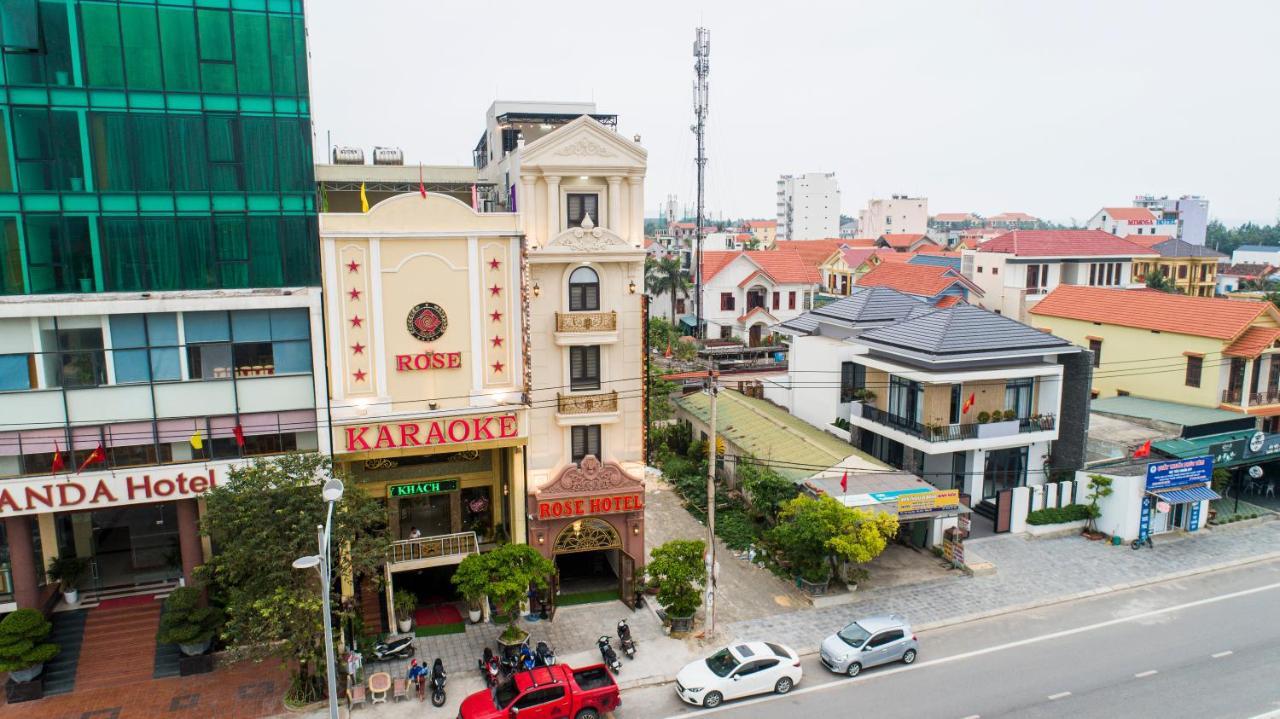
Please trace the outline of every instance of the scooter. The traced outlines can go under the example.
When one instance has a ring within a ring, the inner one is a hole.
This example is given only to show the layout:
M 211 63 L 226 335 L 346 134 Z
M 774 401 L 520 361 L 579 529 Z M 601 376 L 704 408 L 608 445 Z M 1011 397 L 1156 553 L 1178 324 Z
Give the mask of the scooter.
M 557 663 L 557 658 L 555 653 L 545 641 L 539 641 L 536 646 L 535 654 L 539 665 L 545 667 L 553 665 Z
M 534 669 L 537 665 L 537 660 L 527 643 L 519 646 L 517 661 L 517 671 L 528 671 Z
M 479 668 L 483 675 L 488 686 L 493 687 L 499 683 L 501 677 L 502 667 L 498 657 L 494 653 L 491 648 L 485 646 L 483 657 L 479 662 Z
M 617 631 L 621 648 L 629 660 L 634 658 L 636 651 L 636 645 L 632 637 L 628 622 L 624 619 L 618 622 L 617 627 Z
M 447 675 L 444 669 L 442 659 L 438 657 L 434 660 L 430 676 L 431 692 L 431 703 L 436 707 L 440 707 L 444 705 L 446 701 L 445 687 L 447 680 Z
M 597 645 L 600 651 L 603 663 L 605 663 L 614 674 L 619 674 L 621 669 L 621 664 L 616 653 L 609 642 L 611 638 L 607 635 L 601 635 L 597 641 Z
M 413 636 L 405 636 L 390 642 L 376 642 L 371 649 L 374 660 L 383 661 L 393 659 L 404 659 L 414 656 Z

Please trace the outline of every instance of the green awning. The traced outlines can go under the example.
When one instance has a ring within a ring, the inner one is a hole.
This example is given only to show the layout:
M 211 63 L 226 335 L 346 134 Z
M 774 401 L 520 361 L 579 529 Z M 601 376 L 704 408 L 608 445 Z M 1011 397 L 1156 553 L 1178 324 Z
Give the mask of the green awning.
M 1252 430 L 1216 434 L 1192 438 L 1180 438 L 1152 441 L 1152 448 L 1164 454 L 1181 459 L 1207 455 L 1214 456 L 1214 467 L 1230 467 L 1255 463 L 1264 458 L 1252 457 L 1246 459 L 1245 452 L 1249 439 L 1256 433 Z

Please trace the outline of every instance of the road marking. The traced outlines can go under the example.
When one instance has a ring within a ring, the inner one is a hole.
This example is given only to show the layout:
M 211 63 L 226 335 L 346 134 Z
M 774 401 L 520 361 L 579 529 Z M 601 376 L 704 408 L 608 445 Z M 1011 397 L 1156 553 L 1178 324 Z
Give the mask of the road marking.
M 1070 696 L 1072 692 L 1066 691 L 1054 694 L 1050 695 L 1049 694 L 1047 698 L 1050 700 L 1056 700 L 1064 698 Z
M 1153 669 L 1138 673 L 1133 676 L 1136 678 L 1143 678 L 1154 675 L 1158 673 L 1158 671 Z
M 1211 658 L 1223 658 L 1234 653 L 1230 650 L 1225 651 L 1219 652 L 1211 655 Z
M 992 653 L 1052 640 L 1131 622 L 1273 590 L 1280 589 L 1280 582 L 1201 599 L 1181 604 L 1050 633 L 962 653 L 876 671 L 872 673 L 862 673 L 852 678 L 837 679 L 826 683 L 795 689 L 784 696 L 789 697 L 846 686 L 852 683 L 859 683 L 878 677 L 890 676 L 902 672 L 919 670 L 925 667 L 955 662 Z M 768 695 L 701 710 L 698 715 L 703 716 L 754 705 L 778 699 L 781 695 Z M 666 719 L 674 719 L 681 714 L 673 714 Z

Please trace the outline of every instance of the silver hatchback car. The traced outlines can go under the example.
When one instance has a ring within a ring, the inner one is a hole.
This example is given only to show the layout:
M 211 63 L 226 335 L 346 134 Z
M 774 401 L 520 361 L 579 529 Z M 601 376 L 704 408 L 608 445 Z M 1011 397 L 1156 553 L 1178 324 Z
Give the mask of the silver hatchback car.
M 916 660 L 918 652 L 917 640 L 905 618 L 897 614 L 868 617 L 852 622 L 836 633 L 824 639 L 820 649 L 820 659 L 827 668 L 834 672 L 846 674 L 851 677 L 857 676 L 863 669 L 883 664 L 899 661 L 909 665 Z

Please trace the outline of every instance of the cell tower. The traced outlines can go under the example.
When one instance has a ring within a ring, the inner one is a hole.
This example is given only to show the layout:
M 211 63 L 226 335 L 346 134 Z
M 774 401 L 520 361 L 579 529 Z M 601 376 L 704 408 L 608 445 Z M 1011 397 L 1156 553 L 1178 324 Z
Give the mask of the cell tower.
M 695 274 L 695 336 L 702 336 L 704 331 L 703 322 L 702 261 L 704 213 L 704 179 L 706 162 L 704 137 L 708 109 L 709 87 L 708 81 L 710 48 L 709 29 L 698 26 L 693 47 L 695 77 L 693 92 L 695 123 L 690 129 L 696 134 L 697 150 L 696 162 L 697 174 L 697 184 L 694 270 Z

